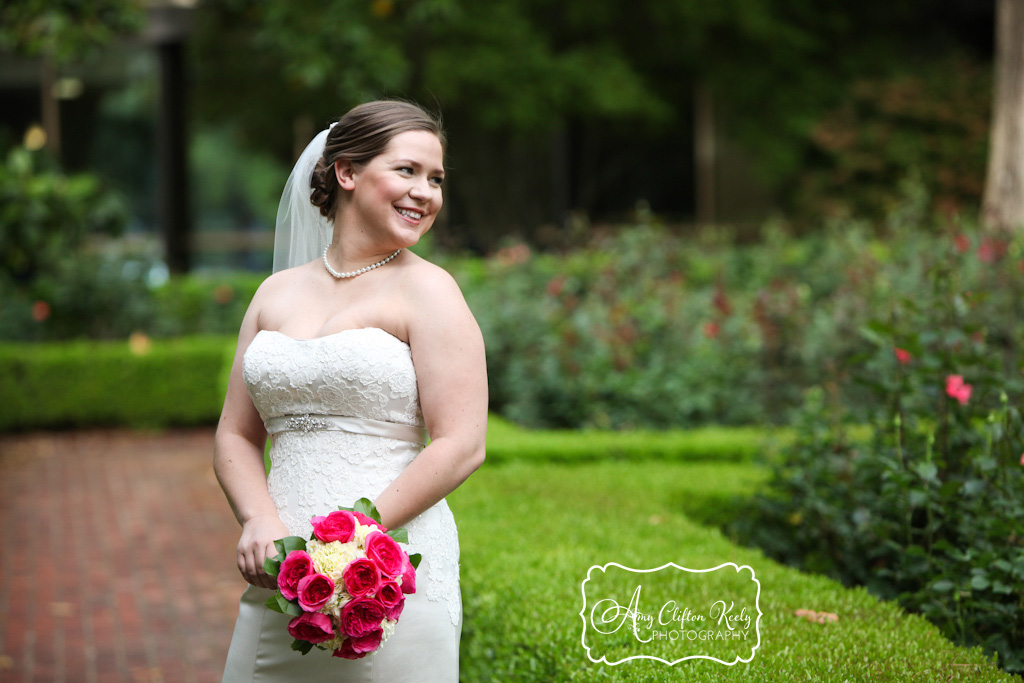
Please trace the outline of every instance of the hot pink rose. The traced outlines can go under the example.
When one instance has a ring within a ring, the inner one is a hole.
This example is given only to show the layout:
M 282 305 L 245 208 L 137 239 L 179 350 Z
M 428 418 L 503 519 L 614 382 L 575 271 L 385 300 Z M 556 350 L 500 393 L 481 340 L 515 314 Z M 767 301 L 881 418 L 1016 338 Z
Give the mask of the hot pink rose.
M 388 581 L 383 583 L 378 591 L 377 598 L 385 608 L 385 615 L 387 619 L 397 620 L 404 607 L 405 597 L 397 583 L 393 581 Z
M 354 516 L 359 523 L 365 526 L 372 526 L 383 531 L 387 531 L 387 528 L 380 523 L 366 515 L 359 512 L 352 512 Z
M 391 607 L 385 608 L 385 617 L 390 620 L 398 620 L 403 610 L 406 600 L 403 594 L 398 602 L 398 603 Z
M 403 594 L 398 584 L 394 580 L 383 581 L 378 589 L 376 596 L 386 610 L 395 606 L 403 599 Z
M 380 628 L 362 637 L 356 638 L 349 637 L 345 639 L 340 648 L 335 650 L 332 656 L 349 659 L 358 659 L 363 657 L 377 649 L 381 644 L 383 637 L 383 632 Z
M 961 403 L 961 405 L 966 405 L 970 398 L 972 390 L 972 386 L 963 382 L 963 376 L 957 375 L 949 375 L 946 379 L 946 391 L 947 395 Z
M 319 540 L 326 542 L 338 541 L 343 543 L 351 541 L 355 530 L 355 517 L 349 511 L 335 511 L 325 517 L 317 516 L 312 518 L 313 533 Z
M 346 638 L 343 642 L 340 648 L 334 650 L 332 656 L 342 658 L 353 660 L 363 658 L 367 653 L 356 653 L 352 645 L 353 639 L 351 638 Z
M 379 628 L 385 616 L 383 606 L 375 599 L 364 597 L 352 599 L 343 607 L 340 617 L 340 629 L 348 636 L 358 638 L 366 635 Z
M 288 554 L 281 564 L 277 581 L 278 587 L 283 597 L 289 600 L 293 600 L 297 598 L 298 584 L 304 578 L 313 573 L 313 566 L 311 557 L 305 551 L 295 550 Z
M 367 558 L 359 558 L 349 563 L 342 574 L 347 592 L 354 597 L 360 597 L 366 595 L 373 595 L 377 590 L 381 581 L 381 575 L 376 563 Z
M 336 586 L 332 579 L 322 574 L 311 574 L 300 580 L 297 587 L 299 605 L 304 611 L 311 612 L 318 610 L 332 598 Z
M 383 638 L 383 630 L 379 628 L 364 636 L 350 639 L 352 648 L 356 653 L 365 654 L 372 652 L 380 646 Z
M 287 629 L 290 635 L 294 638 L 316 644 L 331 640 L 334 636 L 334 630 L 330 618 L 326 615 L 316 612 L 307 612 L 289 621 Z
M 407 594 L 411 594 L 416 592 L 416 571 L 406 554 L 403 559 L 403 563 L 401 589 L 402 593 Z
M 375 530 L 367 536 L 365 543 L 366 556 L 375 562 L 383 575 L 388 578 L 393 578 L 401 574 L 403 569 L 403 558 L 406 556 L 396 541 L 386 534 Z

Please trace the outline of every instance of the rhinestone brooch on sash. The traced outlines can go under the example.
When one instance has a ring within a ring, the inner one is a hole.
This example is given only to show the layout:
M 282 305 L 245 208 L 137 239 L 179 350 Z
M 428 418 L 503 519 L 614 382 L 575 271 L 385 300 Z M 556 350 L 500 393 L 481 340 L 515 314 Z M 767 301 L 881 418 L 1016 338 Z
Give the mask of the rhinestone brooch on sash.
M 316 417 L 309 414 L 305 414 L 292 417 L 287 420 L 285 424 L 287 429 L 292 430 L 307 432 L 327 429 L 331 426 L 331 422 L 325 419 Z

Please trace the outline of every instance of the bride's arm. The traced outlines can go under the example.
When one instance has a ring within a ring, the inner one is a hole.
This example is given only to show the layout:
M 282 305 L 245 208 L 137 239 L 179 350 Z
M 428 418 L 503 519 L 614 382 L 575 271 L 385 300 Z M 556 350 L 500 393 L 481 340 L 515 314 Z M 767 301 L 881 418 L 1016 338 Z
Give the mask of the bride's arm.
M 262 567 L 265 557 L 277 554 L 272 541 L 289 535 L 287 529 L 278 517 L 276 509 L 268 493 L 264 463 L 264 447 L 267 436 L 263 423 L 245 388 L 242 376 L 242 362 L 243 354 L 258 331 L 258 291 L 242 322 L 224 404 L 215 437 L 214 471 L 238 522 L 243 526 L 237 549 L 237 565 L 244 578 L 251 584 L 268 588 L 276 588 L 276 580 L 266 575 Z
M 406 324 L 416 374 L 421 408 L 432 441 L 374 501 L 386 527 L 402 526 L 432 506 L 456 488 L 480 466 L 484 459 L 488 400 L 485 356 L 482 335 L 455 281 L 445 271 L 423 262 L 416 268 L 408 290 Z

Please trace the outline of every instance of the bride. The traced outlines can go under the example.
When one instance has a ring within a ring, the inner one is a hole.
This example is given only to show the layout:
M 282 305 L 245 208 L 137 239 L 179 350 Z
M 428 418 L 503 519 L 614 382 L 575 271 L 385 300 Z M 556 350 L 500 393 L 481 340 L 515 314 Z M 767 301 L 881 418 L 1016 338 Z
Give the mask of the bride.
M 462 615 L 458 579 L 459 546 L 455 522 L 445 500 L 484 460 L 487 405 L 485 357 L 481 332 L 450 274 L 408 251 L 432 225 L 442 203 L 444 137 L 438 123 L 420 108 L 401 101 L 377 101 L 357 106 L 311 142 L 293 170 L 282 199 L 275 239 L 275 271 L 258 289 L 242 321 L 224 406 L 215 437 L 214 470 L 242 530 L 237 547 L 237 566 L 247 582 L 225 667 L 224 681 L 457 681 Z M 415 584 L 393 635 L 377 653 L 353 661 L 316 649 L 304 656 L 291 650 L 286 617 L 263 606 L 277 583 L 262 570 L 264 558 L 277 554 L 272 541 L 292 534 L 309 538 L 311 517 L 352 505 L 361 496 L 373 499 L 385 526 L 409 529 L 408 551 L 423 554 Z M 265 472 L 263 454 L 268 434 L 271 440 L 269 476 Z

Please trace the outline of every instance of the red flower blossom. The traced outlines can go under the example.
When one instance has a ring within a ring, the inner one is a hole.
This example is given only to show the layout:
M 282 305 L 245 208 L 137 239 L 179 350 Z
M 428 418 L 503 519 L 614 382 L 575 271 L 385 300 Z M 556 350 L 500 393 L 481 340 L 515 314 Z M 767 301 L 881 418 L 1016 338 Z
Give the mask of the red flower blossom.
M 982 241 L 978 248 L 977 252 L 979 260 L 985 263 L 992 263 L 1005 257 L 1007 250 L 1007 244 L 1001 240 L 993 238 L 989 238 Z
M 949 375 L 946 379 L 946 391 L 947 395 L 961 403 L 961 405 L 966 405 L 970 398 L 972 390 L 972 386 L 963 382 L 963 376 L 957 375 Z
M 713 305 L 723 317 L 728 317 L 732 312 L 732 307 L 729 299 L 723 287 L 720 284 L 716 289 L 713 299 Z
M 32 310 L 32 318 L 38 322 L 41 322 L 50 317 L 51 311 L 49 304 L 46 301 L 38 300 L 33 303 Z
M 720 332 L 720 328 L 718 324 L 714 322 L 706 322 L 703 327 L 703 333 L 706 338 L 711 339 L 716 339 Z
M 957 252 L 962 254 L 968 251 L 970 247 L 970 243 L 968 238 L 964 234 L 960 233 L 954 237 L 954 245 Z
M 894 353 L 898 362 L 903 365 L 907 364 L 912 360 L 912 355 L 907 351 L 901 348 L 894 347 Z

